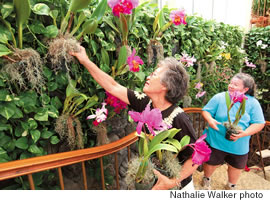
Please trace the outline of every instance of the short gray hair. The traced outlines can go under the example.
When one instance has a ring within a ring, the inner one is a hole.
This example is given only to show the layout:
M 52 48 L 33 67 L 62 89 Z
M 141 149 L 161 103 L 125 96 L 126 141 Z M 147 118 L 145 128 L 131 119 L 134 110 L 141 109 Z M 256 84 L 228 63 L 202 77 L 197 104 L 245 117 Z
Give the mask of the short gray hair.
M 237 78 L 243 81 L 244 87 L 250 89 L 245 93 L 251 96 L 255 96 L 256 89 L 256 85 L 254 79 L 251 75 L 244 73 L 237 73 L 237 74 L 233 76 L 233 78 Z
M 181 63 L 174 58 L 172 57 L 168 57 L 163 60 L 159 61 L 158 66 L 163 66 L 167 68 L 167 69 L 161 78 L 161 83 L 167 88 L 167 92 L 165 97 L 167 101 L 174 104 L 178 103 L 183 97 L 186 93 L 188 88 L 189 81 L 189 77 L 185 69 Z

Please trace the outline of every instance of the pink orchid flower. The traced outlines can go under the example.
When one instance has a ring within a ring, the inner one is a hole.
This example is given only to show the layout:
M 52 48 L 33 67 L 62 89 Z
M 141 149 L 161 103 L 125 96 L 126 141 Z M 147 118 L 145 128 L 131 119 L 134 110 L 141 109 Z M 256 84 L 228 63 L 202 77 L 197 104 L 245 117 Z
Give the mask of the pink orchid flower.
M 198 82 L 195 86 L 195 88 L 200 90 L 202 88 L 203 84 L 204 83 Z
M 206 91 L 201 91 L 203 92 L 199 92 L 196 94 L 196 98 L 199 98 L 205 95 Z
M 187 54 L 183 53 L 181 59 L 180 60 L 181 62 L 186 64 L 187 67 L 192 66 L 193 66 L 194 62 L 196 62 L 196 58 L 193 56 L 191 57 Z
M 182 9 L 178 9 L 180 10 L 175 10 L 171 11 L 170 16 L 170 18 L 175 25 L 176 25 L 185 24 L 183 25 L 187 24 L 186 21 L 185 11 Z
M 204 140 L 207 136 L 207 134 L 203 134 L 194 144 L 191 144 L 187 145 L 191 147 L 195 150 L 194 151 L 192 155 L 192 160 L 193 164 L 197 164 L 200 165 L 205 162 L 209 160 L 210 158 L 211 150 L 208 146 Z
M 131 71 L 135 72 L 139 72 L 140 68 L 139 69 L 139 65 L 143 65 L 144 63 L 140 57 L 139 56 L 135 56 L 136 52 L 136 51 L 134 48 L 133 51 L 131 55 L 127 58 L 127 62 L 129 66 L 130 70 Z
M 248 99 L 246 95 L 245 94 L 238 91 L 236 91 L 228 93 L 230 94 L 230 97 L 233 102 L 233 103 L 237 103 L 238 102 L 242 103 L 243 99 L 247 99 L 246 100 Z
M 139 2 L 139 0 L 108 0 L 108 4 L 112 9 L 112 11 L 114 15 L 115 16 L 119 17 L 120 13 L 127 14 L 132 14 L 132 9 L 136 8 L 138 6 Z
M 251 62 L 249 63 L 246 59 L 245 63 L 247 67 L 256 68 L 256 65 Z
M 86 118 L 87 120 L 91 119 L 95 119 L 93 118 L 97 119 L 92 123 L 96 126 L 103 121 L 105 121 L 107 117 L 108 111 L 105 107 L 106 105 L 106 103 L 102 103 L 102 108 L 98 108 L 96 109 L 96 113 L 92 115 L 90 115 Z
M 146 124 L 149 130 L 154 137 L 156 135 L 154 131 L 154 129 L 159 130 L 165 130 L 169 128 L 163 121 L 162 119 L 162 115 L 160 110 L 156 108 L 151 110 L 150 107 L 150 105 L 148 104 L 143 112 L 141 113 L 133 111 L 129 111 L 128 113 L 135 122 L 138 122 L 138 124 L 136 128 L 138 134 L 141 134 L 141 131 L 144 124 Z
M 106 103 L 111 106 L 115 108 L 114 111 L 115 113 L 119 114 L 122 109 L 126 109 L 127 108 L 127 104 L 122 101 L 116 97 L 112 95 L 106 91 L 107 98 L 105 100 Z

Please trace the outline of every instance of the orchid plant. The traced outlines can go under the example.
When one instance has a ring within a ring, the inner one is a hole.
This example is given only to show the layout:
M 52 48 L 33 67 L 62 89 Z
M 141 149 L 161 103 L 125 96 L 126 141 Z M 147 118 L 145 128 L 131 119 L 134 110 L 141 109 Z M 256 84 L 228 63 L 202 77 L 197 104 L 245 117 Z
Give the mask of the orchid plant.
M 148 60 L 148 65 L 151 65 L 153 62 L 155 65 L 156 59 L 158 60 L 163 59 L 163 53 L 164 55 L 163 49 L 163 45 L 159 42 L 162 38 L 163 32 L 165 31 L 173 24 L 177 26 L 182 24 L 184 25 L 188 24 L 186 22 L 186 17 L 185 12 L 183 9 L 175 10 L 171 11 L 170 16 L 170 21 L 166 23 L 165 24 L 164 13 L 164 8 L 159 11 L 155 18 L 153 25 L 153 36 L 149 43 L 147 48 Z
M 136 8 L 139 4 L 139 0 L 108 0 L 107 2 L 109 6 L 112 10 L 113 15 L 116 17 L 115 20 L 118 27 L 118 31 L 120 32 L 122 39 L 122 45 L 127 45 L 128 39 L 127 41 L 129 29 L 131 18 L 132 10 Z
M 195 85 L 195 89 L 198 89 L 199 90 L 197 94 L 196 95 L 196 99 L 201 97 L 205 95 L 206 93 L 206 91 L 202 91 L 203 83 L 199 82 Z
M 227 92 L 226 93 L 226 102 L 227 108 L 228 122 L 231 127 L 233 126 L 237 126 L 241 118 L 244 114 L 245 112 L 245 108 L 246 100 L 248 99 L 247 96 L 243 95 L 245 94 L 237 91 L 234 92 L 231 93 Z M 235 119 L 233 123 L 232 124 L 231 119 L 229 113 L 234 104 L 238 102 L 240 102 L 240 105 L 237 112 L 235 116 Z
M 185 136 L 179 141 L 173 138 L 181 129 L 172 128 L 163 122 L 162 117 L 161 111 L 155 108 L 151 110 L 148 104 L 145 109 L 142 113 L 131 111 L 129 111 L 129 114 L 134 121 L 138 123 L 136 130 L 137 130 L 137 134 L 140 138 L 138 147 L 141 163 L 138 169 L 135 179 L 136 182 L 141 182 L 147 169 L 150 156 L 156 152 L 158 157 L 161 162 L 162 156 L 161 150 L 171 151 L 177 154 L 181 151 L 184 146 L 188 145 L 194 149 L 194 152 L 192 156 L 192 160 L 194 164 L 201 164 L 206 161 L 209 160 L 209 156 L 211 151 L 203 140 L 207 136 L 205 135 L 198 140 L 197 140 L 195 144 L 189 144 L 190 140 L 190 136 Z M 143 133 L 142 131 L 145 124 L 148 128 L 151 134 L 146 134 L 145 129 Z M 158 134 L 154 131 L 162 131 Z

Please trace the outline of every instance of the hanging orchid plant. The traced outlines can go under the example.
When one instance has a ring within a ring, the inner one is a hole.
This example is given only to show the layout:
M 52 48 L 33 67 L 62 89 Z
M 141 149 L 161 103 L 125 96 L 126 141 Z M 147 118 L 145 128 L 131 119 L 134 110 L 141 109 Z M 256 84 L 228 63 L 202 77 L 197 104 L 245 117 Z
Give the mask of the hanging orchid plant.
M 166 31 L 173 23 L 176 27 L 177 26 L 182 24 L 185 25 L 187 24 L 185 11 L 183 9 L 175 10 L 171 11 L 170 16 L 170 21 L 166 23 L 165 24 L 164 13 L 163 7 L 158 13 L 155 18 L 153 25 L 153 30 L 154 34 L 152 39 L 150 41 L 147 48 L 148 60 L 148 65 L 154 64 L 159 60 L 164 58 L 163 45 L 159 42 L 162 38 L 163 32 Z

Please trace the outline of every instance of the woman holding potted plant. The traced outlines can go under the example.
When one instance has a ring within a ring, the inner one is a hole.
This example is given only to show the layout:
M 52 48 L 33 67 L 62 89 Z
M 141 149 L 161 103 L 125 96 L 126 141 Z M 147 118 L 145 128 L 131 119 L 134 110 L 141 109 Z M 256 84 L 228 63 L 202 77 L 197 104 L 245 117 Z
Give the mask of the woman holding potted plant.
M 248 74 L 242 73 L 238 73 L 232 78 L 228 87 L 228 92 L 223 92 L 215 95 L 207 104 L 203 109 L 202 115 L 209 125 L 209 127 L 203 132 L 208 134 L 206 140 L 211 148 L 212 152 L 210 158 L 210 160 L 203 165 L 204 175 L 202 183 L 205 189 L 210 189 L 210 178 L 217 167 L 225 162 L 228 164 L 228 180 L 227 189 L 236 189 L 236 184 L 240 176 L 241 172 L 245 167 L 247 162 L 249 149 L 249 142 L 251 135 L 255 134 L 263 129 L 265 121 L 261 106 L 258 101 L 254 96 L 256 87 L 254 79 Z M 235 131 L 230 135 L 226 135 L 228 131 Z
M 79 61 L 90 73 L 97 82 L 108 92 L 121 100 L 127 104 L 133 109 L 138 112 L 142 112 L 146 107 L 148 105 L 150 105 L 151 109 L 156 108 L 160 110 L 162 115 L 163 120 L 167 125 L 169 127 L 181 129 L 181 131 L 176 134 L 174 138 L 180 141 L 186 134 L 190 137 L 190 143 L 195 143 L 195 132 L 188 117 L 181 108 L 175 104 L 183 97 L 187 90 L 189 78 L 187 73 L 185 70 L 177 60 L 173 58 L 167 58 L 159 62 L 155 71 L 149 76 L 148 76 L 142 93 L 130 90 L 119 84 L 110 76 L 98 68 L 94 63 L 90 61 L 83 47 L 80 47 L 80 52 L 70 52 L 71 55 L 76 56 Z M 175 179 L 170 179 L 158 173 L 159 180 L 153 189 L 169 189 L 181 184 L 182 188 L 188 185 L 194 189 L 192 178 L 192 173 L 197 169 L 198 165 L 193 163 L 191 157 L 194 149 L 188 146 L 178 154 L 179 161 L 183 163 L 180 173 L 180 178 Z M 138 63 L 135 59 L 133 63 Z

